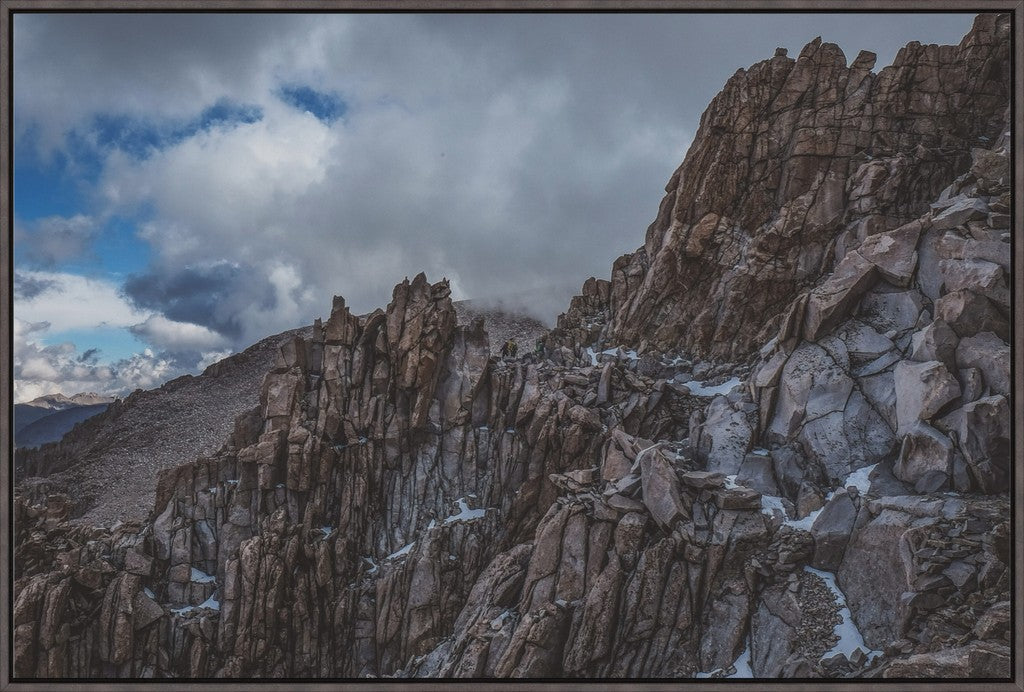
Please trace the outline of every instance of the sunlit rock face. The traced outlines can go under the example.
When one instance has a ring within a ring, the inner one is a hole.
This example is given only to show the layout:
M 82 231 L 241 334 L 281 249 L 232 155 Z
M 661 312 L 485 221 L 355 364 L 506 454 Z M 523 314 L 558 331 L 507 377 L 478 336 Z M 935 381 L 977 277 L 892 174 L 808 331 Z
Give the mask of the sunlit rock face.
M 446 281 L 403 280 L 386 308 L 357 317 L 336 297 L 329 319 L 285 340 L 252 408 L 216 452 L 161 473 L 148 519 L 99 529 L 69 520 L 72 502 L 38 483 L 20 488 L 15 504 L 15 674 L 28 677 L 665 677 L 988 677 L 1009 675 L 1009 439 L 1007 22 L 984 14 L 959 47 L 906 47 L 893 67 L 873 76 L 867 54 L 848 67 L 836 48 L 813 41 L 796 61 L 781 55 L 736 75 L 712 105 L 641 252 L 617 263 L 611 281 L 591 279 L 538 351 L 513 359 L 495 357 L 483 323 L 459 324 Z

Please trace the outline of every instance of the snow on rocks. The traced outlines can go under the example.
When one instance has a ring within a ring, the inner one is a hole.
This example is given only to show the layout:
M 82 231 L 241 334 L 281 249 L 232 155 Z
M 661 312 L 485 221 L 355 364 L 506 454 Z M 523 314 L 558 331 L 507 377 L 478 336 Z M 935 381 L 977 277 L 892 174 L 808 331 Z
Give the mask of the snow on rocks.
M 385 557 L 384 560 L 387 561 L 404 557 L 410 553 L 415 545 L 416 541 L 413 541 L 400 548 L 394 552 Z
M 213 583 L 217 580 L 215 577 L 204 572 L 194 567 L 191 570 L 191 576 L 190 578 L 191 582 L 200 584 Z
M 845 596 L 836 583 L 835 575 L 809 566 L 805 566 L 804 570 L 821 578 L 832 592 L 839 608 L 839 615 L 842 619 L 840 623 L 835 626 L 834 633 L 838 640 L 834 646 L 821 657 L 823 660 L 837 654 L 842 654 L 852 659 L 857 649 L 867 655 L 869 661 L 875 657 L 880 656 L 883 652 L 872 649 L 866 645 L 847 605 Z
M 713 397 L 730 393 L 733 389 L 741 384 L 739 377 L 734 377 L 718 385 L 707 385 L 697 380 L 693 380 L 683 383 L 692 395 L 700 397 Z
M 462 521 L 470 521 L 482 518 L 486 515 L 486 509 L 470 509 L 464 498 L 458 498 L 455 502 L 459 510 L 457 514 L 451 515 L 444 520 L 443 524 L 446 525 Z

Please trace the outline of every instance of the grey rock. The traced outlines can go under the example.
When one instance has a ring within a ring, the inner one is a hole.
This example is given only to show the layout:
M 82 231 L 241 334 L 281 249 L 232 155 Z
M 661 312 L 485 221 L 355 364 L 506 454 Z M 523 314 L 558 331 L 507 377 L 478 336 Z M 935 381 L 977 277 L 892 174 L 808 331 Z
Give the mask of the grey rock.
M 976 197 L 962 196 L 954 200 L 932 219 L 932 228 L 939 230 L 956 228 L 973 219 L 984 218 L 988 212 L 988 205 L 982 200 Z
M 948 479 L 952 471 L 952 463 L 954 451 L 953 443 L 948 437 L 926 423 L 918 422 L 911 427 L 904 437 L 899 457 L 894 469 L 895 476 L 906 483 L 914 485 L 927 475 L 936 472 Z
M 680 497 L 678 478 L 675 471 L 664 456 L 656 448 L 641 454 L 639 459 L 641 472 L 643 495 L 643 503 L 657 522 L 664 527 L 671 527 L 677 520 L 689 516 Z
M 1009 334 L 1009 325 L 1007 321 L 987 298 L 964 288 L 940 297 L 935 304 L 935 317 L 948 323 L 960 338 L 969 337 L 985 331 L 993 332 L 1005 341 Z
M 940 361 L 951 370 L 956 363 L 956 350 L 960 339 L 950 326 L 940 319 L 936 319 L 923 329 L 914 333 L 911 344 L 911 359 L 922 362 L 933 361 Z
M 897 400 L 896 404 L 898 425 L 898 434 L 905 435 L 920 421 L 928 421 L 943 409 L 945 405 L 959 397 L 960 389 L 958 381 L 940 361 L 917 363 L 909 361 L 901 361 L 894 371 Z
M 955 359 L 957 367 L 976 369 L 980 371 L 985 384 L 992 393 L 1010 396 L 1010 346 L 992 332 L 981 332 L 975 335 L 967 337 L 960 341 L 955 352 Z
M 811 564 L 818 569 L 834 572 L 840 564 L 854 526 L 857 514 L 857 509 L 849 495 L 844 492 L 838 492 L 824 507 L 811 527 L 811 533 L 814 538 L 814 552 Z

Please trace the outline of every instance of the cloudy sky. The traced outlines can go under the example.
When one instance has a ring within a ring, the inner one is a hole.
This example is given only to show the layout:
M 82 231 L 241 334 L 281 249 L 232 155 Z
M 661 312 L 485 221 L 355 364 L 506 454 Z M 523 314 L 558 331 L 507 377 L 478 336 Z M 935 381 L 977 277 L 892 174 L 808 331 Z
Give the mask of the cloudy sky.
M 262 338 L 328 315 L 332 294 L 344 295 L 357 313 L 385 305 L 395 283 L 424 270 L 431 281 L 449 277 L 456 299 L 534 292 L 537 312 L 551 319 L 589 275 L 608 276 L 614 258 L 640 245 L 670 176 L 685 154 L 705 106 L 732 73 L 787 47 L 793 56 L 816 35 L 839 44 L 851 60 L 862 47 L 877 52 L 881 69 L 905 42 L 957 43 L 973 20 L 966 14 L 430 15 L 18 14 L 14 18 L 15 399 L 20 402 L 55 391 L 123 393 L 199 369 Z

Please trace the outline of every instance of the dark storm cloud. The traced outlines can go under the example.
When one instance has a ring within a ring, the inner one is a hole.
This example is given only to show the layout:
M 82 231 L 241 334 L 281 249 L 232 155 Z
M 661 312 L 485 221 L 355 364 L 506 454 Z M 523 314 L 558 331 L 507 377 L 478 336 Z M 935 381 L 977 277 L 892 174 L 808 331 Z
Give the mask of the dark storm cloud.
M 31 299 L 48 291 L 54 290 L 59 288 L 59 284 L 55 281 L 35 276 L 26 275 L 16 271 L 14 275 L 14 294 L 16 298 L 26 300 Z
M 275 296 L 271 286 L 249 267 L 220 262 L 205 266 L 189 266 L 182 269 L 164 273 L 154 272 L 129 276 L 123 287 L 124 296 L 138 308 L 160 312 L 171 320 L 206 327 L 231 339 L 242 333 L 244 326 L 238 318 L 242 311 L 251 306 L 270 309 L 274 306 Z M 141 335 L 147 334 L 144 330 L 136 332 Z M 144 328 L 141 324 L 132 330 Z
M 88 349 L 78 357 L 78 362 L 86 364 L 96 364 L 100 350 L 97 347 Z

